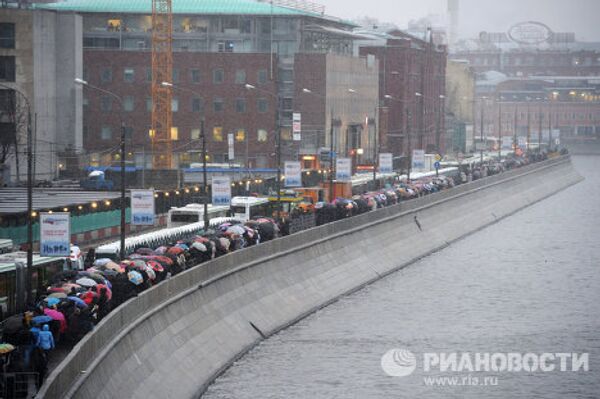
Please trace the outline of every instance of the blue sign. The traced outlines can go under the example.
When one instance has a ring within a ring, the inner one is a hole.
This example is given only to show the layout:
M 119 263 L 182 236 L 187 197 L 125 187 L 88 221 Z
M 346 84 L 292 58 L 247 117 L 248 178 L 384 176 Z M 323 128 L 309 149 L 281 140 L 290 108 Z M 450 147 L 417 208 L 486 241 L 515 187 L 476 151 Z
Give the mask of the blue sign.
M 301 168 L 301 163 L 294 161 L 286 161 L 284 165 L 285 183 L 285 187 L 302 187 Z
M 155 221 L 155 198 L 153 190 L 131 190 L 131 209 L 132 225 L 154 225 Z
M 223 206 L 230 205 L 231 199 L 231 181 L 230 177 L 225 176 L 221 177 L 212 177 L 212 202 L 213 206 L 221 205 Z
M 434 164 L 434 168 L 436 169 L 440 169 L 441 165 L 439 161 L 436 161 Z

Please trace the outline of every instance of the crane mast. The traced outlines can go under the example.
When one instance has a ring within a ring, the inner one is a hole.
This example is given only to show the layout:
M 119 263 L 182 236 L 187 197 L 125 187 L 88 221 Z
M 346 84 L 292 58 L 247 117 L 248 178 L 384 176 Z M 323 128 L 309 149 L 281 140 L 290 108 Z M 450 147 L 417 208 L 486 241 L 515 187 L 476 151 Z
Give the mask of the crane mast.
M 152 143 L 153 169 L 172 169 L 172 110 L 171 106 L 172 96 L 172 87 L 163 86 L 161 82 L 172 82 L 172 0 L 152 0 L 152 117 L 150 134 Z

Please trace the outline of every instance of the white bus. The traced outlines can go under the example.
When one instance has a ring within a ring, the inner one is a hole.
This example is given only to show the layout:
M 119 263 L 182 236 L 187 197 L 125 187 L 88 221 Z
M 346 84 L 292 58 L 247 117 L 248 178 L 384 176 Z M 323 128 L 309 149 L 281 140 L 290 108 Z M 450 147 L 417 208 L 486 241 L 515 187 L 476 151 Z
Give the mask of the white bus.
M 231 218 L 245 222 L 258 216 L 272 217 L 273 211 L 271 204 L 268 198 L 250 197 L 233 197 L 231 200 Z
M 168 217 L 167 228 L 171 228 L 203 221 L 204 208 L 204 204 L 197 204 L 189 204 L 184 207 L 176 208 L 171 208 L 168 212 Z M 219 217 L 227 217 L 229 206 L 213 206 L 212 204 L 208 204 L 208 220 Z

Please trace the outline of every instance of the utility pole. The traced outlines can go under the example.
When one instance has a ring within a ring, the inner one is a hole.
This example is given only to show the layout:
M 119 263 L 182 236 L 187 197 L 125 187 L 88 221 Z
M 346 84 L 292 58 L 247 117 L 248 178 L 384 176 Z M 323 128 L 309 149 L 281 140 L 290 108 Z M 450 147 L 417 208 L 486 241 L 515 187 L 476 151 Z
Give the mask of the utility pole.
M 120 220 L 120 257 L 122 260 L 126 257 L 125 251 L 126 207 L 125 178 L 125 142 L 126 136 L 125 125 L 123 117 L 123 104 L 121 102 L 121 118 L 120 151 L 120 160 L 121 174 L 120 172 L 121 180 L 120 189 L 121 193 Z
M 480 153 L 480 160 L 481 166 L 483 163 L 483 158 L 484 138 L 484 99 L 482 98 L 480 102 L 481 106 L 480 107 L 480 146 L 481 144 Z
M 550 152 L 552 148 L 552 112 L 551 114 L 552 106 L 552 101 L 551 99 L 549 103 L 548 114 L 548 121 L 549 135 L 548 148 L 548 152 Z
M 541 153 L 542 136 L 543 122 L 543 113 L 542 109 L 543 104 L 542 100 L 540 100 L 539 115 L 539 122 L 538 141 L 538 152 Z
M 527 137 L 526 148 L 526 152 L 529 153 L 530 147 L 531 130 L 530 119 L 530 105 L 528 101 L 527 106 Z
M 205 125 L 205 121 L 202 115 L 200 122 L 200 133 L 202 141 L 202 147 L 203 169 L 203 191 L 204 195 L 203 204 L 203 211 L 204 231 L 207 231 L 209 226 L 208 207 L 208 194 L 207 171 L 207 163 L 206 144 Z
M 410 178 L 412 166 L 412 150 L 411 125 L 412 121 L 410 109 L 406 106 L 407 122 L 407 139 L 408 159 L 407 182 L 410 182 Z
M 33 304 L 34 300 L 33 295 L 32 279 L 33 275 L 33 199 L 33 156 L 32 149 L 33 145 L 32 141 L 32 127 L 31 108 L 27 99 L 28 115 L 27 140 L 27 216 L 27 260 L 27 272 L 26 287 L 27 291 L 26 302 L 28 304 Z M 18 159 L 18 154 L 15 155 Z
M 513 123 L 514 121 L 513 132 L 513 151 L 517 152 L 516 151 L 518 144 L 517 134 L 518 126 L 518 109 L 516 104 L 515 102 L 514 118 Z
M 377 170 L 379 149 L 378 147 L 377 114 L 377 107 L 375 108 L 374 119 L 374 146 L 373 169 L 373 174 L 374 188 L 376 189 L 378 188 L 377 181 Z
M 329 191 L 330 189 L 329 198 L 331 203 L 334 199 L 334 175 L 335 171 L 334 154 L 334 125 L 333 108 L 331 108 L 330 125 L 330 161 L 329 184 Z
M 502 160 L 501 159 L 502 139 L 502 105 L 500 101 L 498 103 L 498 161 Z

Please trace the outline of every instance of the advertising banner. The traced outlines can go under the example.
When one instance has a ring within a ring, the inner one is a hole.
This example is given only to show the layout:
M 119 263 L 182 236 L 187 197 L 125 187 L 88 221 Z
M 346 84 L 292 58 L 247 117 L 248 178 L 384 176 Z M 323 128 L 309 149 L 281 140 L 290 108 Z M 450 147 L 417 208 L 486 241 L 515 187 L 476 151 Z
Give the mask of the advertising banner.
M 284 164 L 285 183 L 285 187 L 302 187 L 301 170 L 301 163 L 294 161 L 286 161 Z
M 511 149 L 513 144 L 513 137 L 509 136 L 503 136 L 502 139 L 502 149 Z
M 392 154 L 390 153 L 380 153 L 379 156 L 379 172 L 382 173 L 392 173 L 393 171 L 393 165 Z
M 65 212 L 63 213 L 40 213 L 40 255 L 50 257 L 66 257 L 70 255 L 70 212 Z
M 231 181 L 230 177 L 212 177 L 212 202 L 213 206 L 219 206 L 230 205 L 231 199 Z
M 301 141 L 301 113 L 293 113 L 293 123 L 292 127 L 293 137 L 293 141 Z
M 155 221 L 155 203 L 154 190 L 131 190 L 131 225 L 154 225 Z
M 352 167 L 351 158 L 336 158 L 336 180 L 343 182 L 347 182 L 351 181 Z
M 425 151 L 421 149 L 415 149 L 414 151 L 413 149 L 412 160 L 412 169 L 415 170 L 423 170 L 425 167 Z
M 234 135 L 233 133 L 229 133 L 228 136 L 228 160 L 230 161 L 234 160 Z

